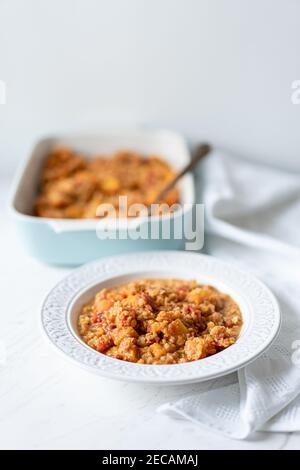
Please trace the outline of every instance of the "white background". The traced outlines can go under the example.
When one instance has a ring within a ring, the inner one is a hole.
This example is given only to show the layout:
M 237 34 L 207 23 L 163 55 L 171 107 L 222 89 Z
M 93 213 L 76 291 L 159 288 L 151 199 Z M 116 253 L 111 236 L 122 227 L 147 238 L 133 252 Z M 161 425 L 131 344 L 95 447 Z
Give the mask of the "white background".
M 300 1 L 294 0 L 22 0 L 0 0 L 0 78 L 7 84 L 7 105 L 0 105 L 0 172 L 11 173 L 37 136 L 58 131 L 87 129 L 92 130 L 115 123 L 140 123 L 145 125 L 169 127 L 181 131 L 192 140 L 207 139 L 242 156 L 273 163 L 278 166 L 300 169 L 300 106 L 291 103 L 291 83 L 300 78 Z

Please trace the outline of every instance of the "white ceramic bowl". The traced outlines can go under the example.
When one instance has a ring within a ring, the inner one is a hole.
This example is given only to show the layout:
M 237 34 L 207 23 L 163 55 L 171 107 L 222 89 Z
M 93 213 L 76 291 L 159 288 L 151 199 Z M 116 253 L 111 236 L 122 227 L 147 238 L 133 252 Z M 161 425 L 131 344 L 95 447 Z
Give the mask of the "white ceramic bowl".
M 79 365 L 97 374 L 121 380 L 165 384 L 176 384 L 198 382 L 227 374 L 244 366 L 255 359 L 266 350 L 277 336 L 281 323 L 279 306 L 273 294 L 262 282 L 247 273 L 239 271 L 230 265 L 212 257 L 195 253 L 174 251 L 172 252 L 154 252 L 126 255 L 101 259 L 74 270 L 49 293 L 42 306 L 42 325 L 44 331 L 52 343 L 67 357 Z M 243 316 L 243 325 L 241 333 L 236 343 L 222 352 L 198 361 L 173 365 L 148 365 L 131 363 L 108 357 L 92 349 L 83 342 L 78 335 L 76 326 L 79 313 L 82 306 L 87 303 L 100 288 L 120 284 L 140 277 L 147 278 L 156 278 L 168 277 L 188 279 L 211 285 L 232 296 L 239 305 Z

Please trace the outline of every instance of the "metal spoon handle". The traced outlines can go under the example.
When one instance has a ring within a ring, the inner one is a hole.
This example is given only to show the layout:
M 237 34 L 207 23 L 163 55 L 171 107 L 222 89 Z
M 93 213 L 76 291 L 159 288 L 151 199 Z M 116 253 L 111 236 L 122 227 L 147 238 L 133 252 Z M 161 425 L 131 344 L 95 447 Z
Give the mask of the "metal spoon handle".
M 154 201 L 154 203 L 157 203 L 163 199 L 164 197 L 176 184 L 186 173 L 194 169 L 198 162 L 206 156 L 211 150 L 211 146 L 207 143 L 198 145 L 193 153 L 191 160 L 175 177 L 171 180 L 157 196 Z

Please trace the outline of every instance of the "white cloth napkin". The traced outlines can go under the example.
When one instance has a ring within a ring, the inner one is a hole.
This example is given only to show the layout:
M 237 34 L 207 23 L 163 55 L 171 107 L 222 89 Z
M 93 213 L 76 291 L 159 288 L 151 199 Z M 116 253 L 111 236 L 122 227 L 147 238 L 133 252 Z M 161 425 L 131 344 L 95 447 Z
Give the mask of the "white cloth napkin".
M 194 393 L 161 406 L 158 411 L 187 419 L 224 435 L 239 439 L 244 439 L 257 430 L 278 431 L 300 431 L 300 175 L 294 174 L 247 162 L 215 151 L 206 160 L 201 169 L 202 178 L 197 187 L 203 188 L 202 199 L 205 205 L 206 221 L 206 249 L 210 254 L 225 259 L 254 274 L 265 282 L 274 292 L 281 305 L 283 323 L 279 337 L 269 350 L 254 362 L 235 374 L 198 385 Z

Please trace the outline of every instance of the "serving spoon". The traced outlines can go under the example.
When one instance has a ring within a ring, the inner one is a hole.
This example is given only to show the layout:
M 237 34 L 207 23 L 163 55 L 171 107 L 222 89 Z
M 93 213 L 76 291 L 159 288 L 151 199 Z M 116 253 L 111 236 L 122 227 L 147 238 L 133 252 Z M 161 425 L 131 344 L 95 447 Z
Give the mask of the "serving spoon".
M 176 174 L 174 178 L 168 182 L 168 183 L 158 194 L 154 200 L 151 204 L 156 204 L 160 202 L 164 197 L 177 183 L 185 174 L 193 170 L 199 162 L 202 159 L 211 151 L 211 147 L 208 143 L 198 144 L 193 153 L 190 161 L 180 172 Z M 149 205 L 148 208 L 149 211 Z
M 159 204 L 163 198 L 178 182 L 185 174 L 193 170 L 196 166 L 212 149 L 210 145 L 206 143 L 198 145 L 193 152 L 190 162 L 185 166 L 184 166 L 180 172 L 175 175 L 173 179 L 169 181 L 165 187 L 164 187 L 150 204 L 145 207 L 145 210 L 143 210 L 139 217 L 126 219 L 126 222 L 130 228 L 135 230 L 143 223 L 143 219 L 151 217 L 151 213 L 152 205 Z

